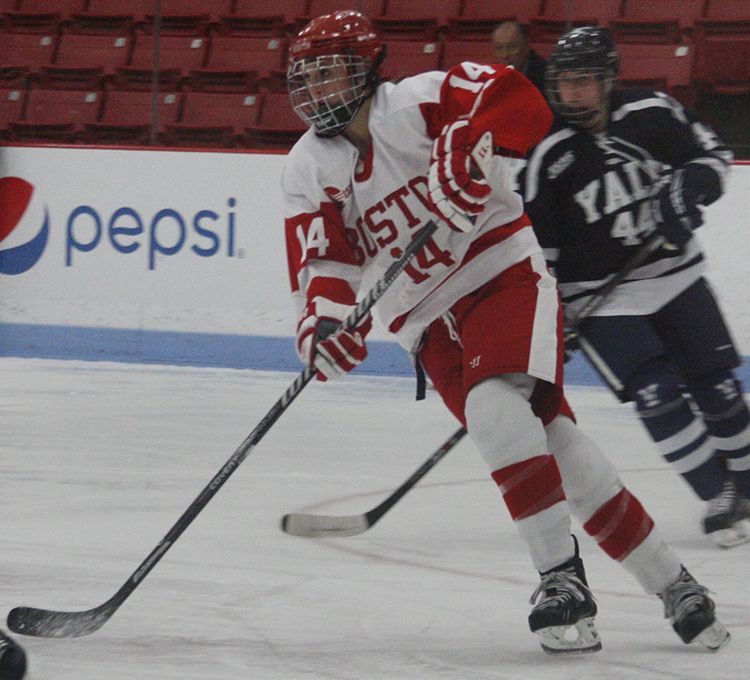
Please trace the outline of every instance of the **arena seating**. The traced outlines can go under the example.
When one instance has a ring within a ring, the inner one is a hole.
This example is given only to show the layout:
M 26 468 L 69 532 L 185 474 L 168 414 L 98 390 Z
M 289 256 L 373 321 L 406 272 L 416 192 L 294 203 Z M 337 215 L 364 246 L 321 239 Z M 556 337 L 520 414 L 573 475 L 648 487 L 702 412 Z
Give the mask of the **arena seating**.
M 623 85 L 641 84 L 665 90 L 689 105 L 706 95 L 734 96 L 750 93 L 750 0 L 161 0 L 158 47 L 159 73 L 154 75 L 155 31 L 154 0 L 0 0 L 0 138 L 7 139 L 84 143 L 149 144 L 151 86 L 158 86 L 158 142 L 170 145 L 288 147 L 306 128 L 290 109 L 286 94 L 285 71 L 289 40 L 307 20 L 339 8 L 360 8 L 371 17 L 389 49 L 383 75 L 394 80 L 431 69 L 446 69 L 465 59 L 492 62 L 490 33 L 501 20 L 517 20 L 529 27 L 534 49 L 548 57 L 559 34 L 571 25 L 594 23 L 611 27 L 620 49 Z

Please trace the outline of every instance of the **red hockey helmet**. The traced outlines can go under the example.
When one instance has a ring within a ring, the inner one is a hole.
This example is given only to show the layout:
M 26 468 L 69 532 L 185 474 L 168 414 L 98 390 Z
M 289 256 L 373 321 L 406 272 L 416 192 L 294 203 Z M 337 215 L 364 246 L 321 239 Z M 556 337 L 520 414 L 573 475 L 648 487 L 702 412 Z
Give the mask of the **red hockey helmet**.
M 378 84 L 378 69 L 385 53 L 383 44 L 367 18 L 359 12 L 351 10 L 341 10 L 316 18 L 301 30 L 290 46 L 287 78 L 292 107 L 305 122 L 314 127 L 318 135 L 328 137 L 335 136 L 349 125 L 364 101 Z

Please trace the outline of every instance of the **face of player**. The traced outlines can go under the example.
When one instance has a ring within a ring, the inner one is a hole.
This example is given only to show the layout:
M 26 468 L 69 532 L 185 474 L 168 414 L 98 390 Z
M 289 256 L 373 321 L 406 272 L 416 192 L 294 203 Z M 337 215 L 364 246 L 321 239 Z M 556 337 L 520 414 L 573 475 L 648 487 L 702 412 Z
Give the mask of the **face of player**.
M 352 97 L 350 82 L 347 65 L 337 58 L 319 59 L 318 64 L 311 64 L 305 68 L 301 74 L 305 82 L 312 102 L 323 102 L 330 107 L 345 105 L 351 103 Z
M 525 68 L 529 53 L 529 48 L 528 44 L 517 27 L 510 25 L 498 27 L 492 35 L 492 40 L 495 56 L 498 62 L 510 65 L 521 71 Z
M 604 86 L 600 75 L 594 72 L 568 71 L 559 73 L 557 81 L 560 103 L 569 108 L 582 113 L 587 112 L 591 114 L 581 121 L 579 126 L 594 132 L 601 132 L 605 126 Z

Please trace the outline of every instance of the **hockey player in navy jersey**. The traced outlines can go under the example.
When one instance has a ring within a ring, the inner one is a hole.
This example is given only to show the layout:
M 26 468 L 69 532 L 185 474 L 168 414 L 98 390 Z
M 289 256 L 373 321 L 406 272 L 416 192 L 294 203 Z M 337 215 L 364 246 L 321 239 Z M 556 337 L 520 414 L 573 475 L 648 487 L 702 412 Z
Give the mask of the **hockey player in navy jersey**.
M 750 540 L 750 415 L 734 371 L 740 361 L 719 307 L 704 276 L 704 256 L 692 231 L 702 224 L 701 208 L 721 197 L 732 155 L 711 130 L 671 97 L 643 89 L 613 90 L 618 71 L 618 55 L 607 29 L 582 26 L 562 35 L 549 60 L 546 84 L 549 101 L 559 116 L 545 139 L 533 150 L 520 180 L 527 209 L 548 262 L 556 273 L 568 321 L 576 316 L 608 278 L 623 268 L 654 232 L 667 242 L 631 273 L 580 326 L 573 338 L 622 402 L 632 401 L 642 422 L 664 457 L 707 504 L 702 529 L 724 548 Z

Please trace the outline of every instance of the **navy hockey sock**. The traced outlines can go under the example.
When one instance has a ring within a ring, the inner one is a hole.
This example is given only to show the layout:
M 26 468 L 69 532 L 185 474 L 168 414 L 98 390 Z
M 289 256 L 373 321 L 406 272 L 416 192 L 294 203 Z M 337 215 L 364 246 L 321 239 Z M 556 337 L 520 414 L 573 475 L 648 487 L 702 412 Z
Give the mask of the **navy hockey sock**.
M 716 496 L 722 489 L 726 474 L 722 460 L 714 455 L 714 447 L 706 427 L 694 414 L 689 403 L 682 394 L 676 376 L 658 364 L 652 364 L 634 377 L 630 382 L 628 391 L 634 398 L 639 416 L 650 435 L 658 446 L 664 458 L 686 481 L 701 499 L 707 500 Z
M 733 473 L 737 490 L 746 498 L 750 497 L 750 413 L 743 397 L 740 383 L 734 377 L 731 371 L 726 370 L 694 381 L 689 386 L 696 402 L 703 413 L 707 429 L 712 439 L 712 444 L 719 455 L 725 459 L 727 469 Z

